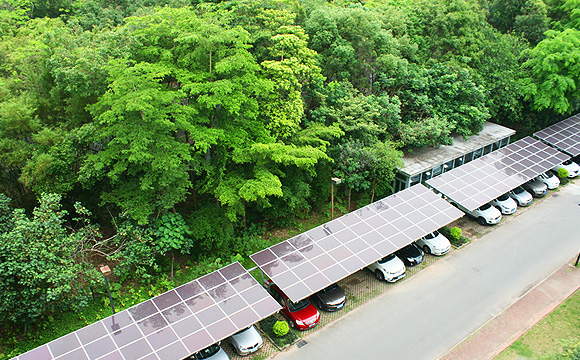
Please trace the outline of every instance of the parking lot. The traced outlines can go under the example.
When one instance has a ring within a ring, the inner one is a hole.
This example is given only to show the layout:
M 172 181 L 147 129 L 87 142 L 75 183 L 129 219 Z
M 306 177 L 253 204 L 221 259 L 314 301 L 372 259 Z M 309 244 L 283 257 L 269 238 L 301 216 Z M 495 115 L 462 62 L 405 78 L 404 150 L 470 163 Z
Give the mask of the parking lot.
M 342 310 L 333 313 L 321 312 L 320 323 L 312 329 L 298 333 L 299 337 L 298 342 L 289 346 L 297 348 L 307 345 L 309 336 L 341 318 L 356 308 L 408 280 L 426 268 L 440 260 L 446 258 L 426 255 L 424 261 L 419 266 L 408 268 L 406 277 L 398 282 L 393 284 L 377 281 L 370 271 L 363 269 L 340 281 L 339 285 L 343 287 L 348 297 L 348 302 Z M 508 222 L 513 221 L 526 212 L 553 196 L 559 197 L 560 188 L 549 192 L 545 197 L 534 200 L 530 207 L 518 208 L 515 213 L 504 217 L 498 225 L 490 226 L 481 225 L 475 220 L 466 216 L 450 224 L 449 227 L 457 226 L 462 229 L 462 234 L 472 241 L 476 241 L 487 234 Z M 265 339 L 263 348 L 255 354 L 245 358 L 258 359 L 265 359 L 280 351 L 271 341 Z M 224 344 L 224 349 L 226 349 L 232 359 L 241 359 L 243 358 L 233 354 L 229 346 Z M 446 257 L 457 251 L 462 251 L 457 249 L 453 249 Z M 568 186 L 574 186 L 572 181 Z

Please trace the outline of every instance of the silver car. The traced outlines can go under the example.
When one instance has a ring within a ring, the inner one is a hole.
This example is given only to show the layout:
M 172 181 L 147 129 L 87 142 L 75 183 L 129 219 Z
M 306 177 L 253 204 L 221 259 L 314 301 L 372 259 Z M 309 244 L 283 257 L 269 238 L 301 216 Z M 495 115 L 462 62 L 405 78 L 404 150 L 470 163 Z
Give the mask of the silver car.
M 242 356 L 248 355 L 257 351 L 261 348 L 263 344 L 263 340 L 256 328 L 252 325 L 229 337 L 229 341 L 234 351 L 238 354 Z
M 518 206 L 528 206 L 532 201 L 532 195 L 520 186 L 519 186 L 514 189 L 508 192 L 508 195 L 517 202 Z
M 532 196 L 537 197 L 543 197 L 547 192 L 547 187 L 545 183 L 540 180 L 536 179 L 532 179 L 522 185 L 523 188 L 532 194 Z

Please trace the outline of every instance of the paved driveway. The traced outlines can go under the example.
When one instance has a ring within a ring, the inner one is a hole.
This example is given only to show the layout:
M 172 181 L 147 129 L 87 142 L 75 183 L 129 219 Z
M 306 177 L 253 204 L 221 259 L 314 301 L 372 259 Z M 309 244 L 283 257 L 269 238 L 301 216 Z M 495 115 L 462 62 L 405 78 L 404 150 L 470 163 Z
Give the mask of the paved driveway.
M 350 313 L 340 320 L 306 337 L 309 344 L 300 348 L 295 346 L 275 356 L 274 360 L 293 359 L 349 359 L 436 359 L 523 295 L 529 289 L 551 274 L 580 250 L 580 185 L 570 184 L 548 199 L 515 217 L 511 218 L 496 229 L 459 251 L 454 252 L 418 274 Z

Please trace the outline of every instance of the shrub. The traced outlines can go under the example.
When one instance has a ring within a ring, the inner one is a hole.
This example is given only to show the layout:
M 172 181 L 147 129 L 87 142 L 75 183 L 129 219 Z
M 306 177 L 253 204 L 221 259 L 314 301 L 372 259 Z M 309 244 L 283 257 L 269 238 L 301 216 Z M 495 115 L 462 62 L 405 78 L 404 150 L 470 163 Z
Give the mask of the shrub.
M 565 179 L 569 176 L 569 172 L 564 168 L 559 168 L 557 172 L 557 176 L 561 179 Z
M 273 331 L 276 336 L 281 337 L 285 336 L 289 331 L 289 326 L 287 322 L 283 320 L 279 320 L 281 321 L 276 321 L 273 326 Z
M 460 239 L 462 234 L 462 230 L 461 229 L 457 227 L 454 227 L 450 229 L 450 235 L 454 240 L 458 240 Z

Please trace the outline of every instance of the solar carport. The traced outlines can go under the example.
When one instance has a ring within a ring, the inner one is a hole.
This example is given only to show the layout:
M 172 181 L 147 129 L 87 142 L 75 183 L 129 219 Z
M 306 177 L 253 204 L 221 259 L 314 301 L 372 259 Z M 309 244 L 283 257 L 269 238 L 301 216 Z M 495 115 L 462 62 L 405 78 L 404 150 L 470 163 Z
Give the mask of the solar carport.
M 50 342 L 17 357 L 18 360 L 86 360 L 90 359 L 119 360 L 139 359 L 148 360 L 179 360 L 207 347 L 237 332 L 278 311 L 281 307 L 251 275 L 240 264 L 236 262 L 193 281 Z
M 336 282 L 461 217 L 463 213 L 421 184 L 413 186 L 278 244 L 250 256 L 253 260 L 292 301 L 296 302 Z
M 559 122 L 535 133 L 534 136 L 542 140 L 552 146 L 568 154 L 573 157 L 580 155 L 580 113 L 569 118 Z
M 454 202 L 471 211 L 509 191 L 570 158 L 571 157 L 531 137 L 526 137 L 520 140 L 471 162 L 427 181 L 427 184 L 446 196 Z

